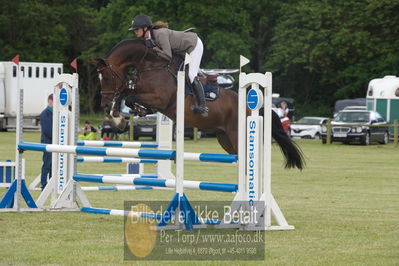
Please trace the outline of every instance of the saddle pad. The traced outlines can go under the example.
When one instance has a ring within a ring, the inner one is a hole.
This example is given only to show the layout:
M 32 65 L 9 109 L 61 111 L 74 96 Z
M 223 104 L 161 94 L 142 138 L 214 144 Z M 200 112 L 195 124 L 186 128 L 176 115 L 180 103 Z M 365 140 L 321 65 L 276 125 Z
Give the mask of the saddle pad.
M 220 93 L 220 89 L 218 85 L 214 84 L 205 84 L 204 89 L 205 97 L 206 101 L 214 101 L 219 97 Z M 193 95 L 193 92 L 191 86 L 190 88 L 186 82 L 185 90 L 185 94 L 188 95 Z

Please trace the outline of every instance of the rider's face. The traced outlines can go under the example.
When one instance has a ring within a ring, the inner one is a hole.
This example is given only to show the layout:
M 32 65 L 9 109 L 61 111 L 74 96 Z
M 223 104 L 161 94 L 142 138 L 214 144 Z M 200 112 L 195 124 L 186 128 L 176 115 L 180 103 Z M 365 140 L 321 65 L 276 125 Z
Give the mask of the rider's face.
M 137 28 L 139 29 L 135 29 L 134 32 L 135 33 L 137 37 L 143 37 L 143 33 L 144 33 L 142 28 Z

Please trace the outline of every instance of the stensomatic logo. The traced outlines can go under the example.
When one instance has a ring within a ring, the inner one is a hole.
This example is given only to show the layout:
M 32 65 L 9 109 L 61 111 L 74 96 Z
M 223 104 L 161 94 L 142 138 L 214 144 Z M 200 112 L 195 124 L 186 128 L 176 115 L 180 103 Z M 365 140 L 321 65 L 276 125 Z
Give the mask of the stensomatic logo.
M 59 97 L 59 101 L 62 107 L 63 106 L 64 106 L 68 104 L 69 97 L 68 92 L 66 88 L 62 88 L 60 91 Z

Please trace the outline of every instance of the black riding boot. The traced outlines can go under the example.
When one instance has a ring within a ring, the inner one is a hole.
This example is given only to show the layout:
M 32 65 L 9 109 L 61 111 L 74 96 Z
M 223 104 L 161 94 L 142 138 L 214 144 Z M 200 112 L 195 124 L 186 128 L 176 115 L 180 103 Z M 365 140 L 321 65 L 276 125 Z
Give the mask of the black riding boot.
M 196 76 L 192 84 L 194 95 L 195 96 L 197 105 L 193 107 L 194 112 L 198 112 L 201 113 L 202 116 L 207 117 L 208 115 L 208 109 L 206 106 L 204 91 L 204 90 L 201 83 L 200 82 Z

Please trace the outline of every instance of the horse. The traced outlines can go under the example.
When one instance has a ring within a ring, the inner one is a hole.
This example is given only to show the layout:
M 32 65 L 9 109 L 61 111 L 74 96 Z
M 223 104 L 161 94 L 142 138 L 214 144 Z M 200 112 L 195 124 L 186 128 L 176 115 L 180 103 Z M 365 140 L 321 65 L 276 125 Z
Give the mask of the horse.
M 105 58 L 92 59 L 91 63 L 95 65 L 99 74 L 102 95 L 101 106 L 117 118 L 121 100 L 125 99 L 126 106 L 137 109 L 142 113 L 151 110 L 160 112 L 175 121 L 176 116 L 177 72 L 181 64 L 182 59 L 169 62 L 159 57 L 154 50 L 146 46 L 145 41 L 137 39 L 128 39 L 121 42 L 111 49 Z M 216 130 L 218 142 L 225 151 L 230 154 L 237 154 L 238 148 L 238 94 L 234 91 L 220 88 L 220 94 L 217 100 L 206 102 L 209 109 L 207 118 L 192 112 L 191 106 L 195 104 L 195 100 L 192 95 L 185 95 L 185 124 L 205 130 Z M 278 144 L 285 158 L 285 168 L 293 168 L 304 169 L 304 158 L 301 150 L 284 131 L 279 117 L 272 111 L 272 136 Z M 133 89 L 127 85 L 129 78 L 128 72 L 132 70 L 134 74 L 134 84 Z M 247 115 L 251 113 L 247 107 Z

